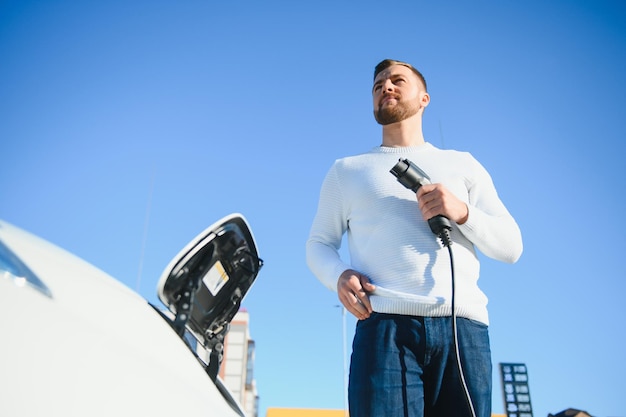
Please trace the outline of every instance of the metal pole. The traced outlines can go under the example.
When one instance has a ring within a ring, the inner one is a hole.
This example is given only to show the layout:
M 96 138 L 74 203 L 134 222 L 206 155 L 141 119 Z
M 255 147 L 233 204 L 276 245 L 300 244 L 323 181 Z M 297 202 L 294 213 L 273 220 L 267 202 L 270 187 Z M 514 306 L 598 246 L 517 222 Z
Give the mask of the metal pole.
M 348 366 L 347 345 L 346 322 L 346 309 L 342 305 L 342 317 L 343 339 L 343 352 L 344 374 L 344 409 L 345 417 L 349 417 L 348 396 Z

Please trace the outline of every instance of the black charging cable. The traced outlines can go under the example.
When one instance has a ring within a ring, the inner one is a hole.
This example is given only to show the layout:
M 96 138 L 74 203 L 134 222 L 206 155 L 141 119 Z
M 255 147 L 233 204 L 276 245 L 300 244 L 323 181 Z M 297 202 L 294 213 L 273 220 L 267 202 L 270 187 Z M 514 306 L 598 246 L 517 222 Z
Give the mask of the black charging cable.
M 473 417 L 476 417 L 476 414 L 469 390 L 465 378 L 461 362 L 459 345 L 458 340 L 457 317 L 455 306 L 455 279 L 454 270 L 453 253 L 449 244 L 447 247 L 449 254 L 451 271 L 452 281 L 452 296 L 451 301 L 452 319 L 452 329 L 454 350 L 462 386 L 464 391 L 468 406 Z
M 457 315 L 455 305 L 455 278 L 453 252 L 451 247 L 452 243 L 450 232 L 452 229 L 449 219 L 442 215 L 438 215 L 428 220 L 428 223 L 431 230 L 441 241 L 442 245 L 448 249 L 451 273 L 451 313 L 453 344 L 454 352 L 460 377 L 460 381 L 472 416 L 476 417 L 476 414 L 469 390 L 465 379 L 460 356 L 460 352 L 458 340 Z M 416 193 L 422 185 L 430 183 L 426 174 L 417 167 L 414 163 L 407 159 L 401 159 L 390 171 L 402 185 Z

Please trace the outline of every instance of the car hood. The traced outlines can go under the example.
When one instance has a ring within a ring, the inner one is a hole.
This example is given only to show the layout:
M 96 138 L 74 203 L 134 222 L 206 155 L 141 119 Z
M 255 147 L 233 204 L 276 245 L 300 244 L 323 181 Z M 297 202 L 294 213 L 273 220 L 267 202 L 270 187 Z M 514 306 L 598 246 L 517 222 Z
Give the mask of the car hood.
M 171 327 L 144 298 L 104 272 L 76 256 L 11 224 L 0 221 L 0 314 L 0 331 L 4 340 L 0 363 L 0 415 L 104 416 L 199 414 L 211 409 L 215 416 L 243 416 L 232 400 L 223 401 L 228 394 L 218 379 L 206 377 L 208 369 L 201 367 L 187 345 L 172 333 Z M 254 280 L 261 264 L 252 235 L 244 218 L 236 214 L 218 221 L 189 243 L 167 267 L 159 284 L 158 294 L 174 317 L 206 345 L 220 338 Z M 183 320 L 181 297 L 190 286 L 196 288 L 190 295 L 189 320 Z M 225 282 L 215 284 L 215 267 Z

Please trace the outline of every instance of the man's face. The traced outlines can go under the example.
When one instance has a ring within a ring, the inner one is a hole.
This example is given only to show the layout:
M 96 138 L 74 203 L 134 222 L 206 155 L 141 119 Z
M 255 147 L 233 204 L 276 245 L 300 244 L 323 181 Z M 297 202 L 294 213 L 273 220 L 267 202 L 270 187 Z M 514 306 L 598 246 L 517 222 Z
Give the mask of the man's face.
M 416 75 L 408 67 L 401 65 L 393 65 L 378 74 L 375 79 L 372 92 L 373 98 L 373 109 L 375 118 L 378 123 L 382 125 L 386 125 L 402 121 L 418 113 L 419 110 L 428 104 L 429 98 L 424 87 Z

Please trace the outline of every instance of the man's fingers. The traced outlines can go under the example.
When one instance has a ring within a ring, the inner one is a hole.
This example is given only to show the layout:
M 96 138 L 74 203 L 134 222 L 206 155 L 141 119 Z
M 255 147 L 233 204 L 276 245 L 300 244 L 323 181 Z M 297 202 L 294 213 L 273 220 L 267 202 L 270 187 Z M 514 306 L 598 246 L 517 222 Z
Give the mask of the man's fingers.
M 354 315 L 361 320 L 368 318 L 372 312 L 371 303 L 370 305 L 369 297 L 365 291 L 361 291 L 352 294 L 350 298 Z
M 361 280 L 362 285 L 363 289 L 366 293 L 374 291 L 376 287 L 375 286 L 375 285 L 370 282 L 367 278 Z
M 340 277 L 338 281 L 338 292 L 340 300 L 346 309 L 352 314 L 360 320 L 368 318 L 372 310 L 369 298 L 368 293 L 374 290 L 375 286 L 370 283 L 367 277 L 353 270 L 346 270 Z
M 354 294 L 356 301 L 362 305 L 368 313 L 372 312 L 371 304 L 370 303 L 369 296 L 366 291 L 362 290 Z
M 358 319 L 361 320 L 368 318 L 370 314 L 370 311 L 366 305 L 369 305 L 369 301 L 366 296 L 363 302 L 360 297 L 355 293 L 350 291 L 345 293 L 341 296 L 340 300 L 346 309 Z

